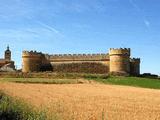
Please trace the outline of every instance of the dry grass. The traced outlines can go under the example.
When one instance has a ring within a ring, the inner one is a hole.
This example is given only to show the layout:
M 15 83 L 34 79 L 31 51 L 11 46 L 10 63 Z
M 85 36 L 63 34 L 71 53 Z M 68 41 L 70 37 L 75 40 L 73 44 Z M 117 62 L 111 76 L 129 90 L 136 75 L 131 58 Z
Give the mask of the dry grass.
M 54 118 L 68 120 L 100 120 L 104 119 L 109 120 L 160 120 L 160 90 L 157 90 L 138 88 L 122 86 L 106 85 L 93 83 L 91 84 L 64 84 L 60 85 L 40 84 L 32 84 L 10 83 L 0 83 L 0 88 L 8 93 L 8 94 L 22 98 L 26 101 L 38 107 L 44 107 L 48 112 L 48 116 Z

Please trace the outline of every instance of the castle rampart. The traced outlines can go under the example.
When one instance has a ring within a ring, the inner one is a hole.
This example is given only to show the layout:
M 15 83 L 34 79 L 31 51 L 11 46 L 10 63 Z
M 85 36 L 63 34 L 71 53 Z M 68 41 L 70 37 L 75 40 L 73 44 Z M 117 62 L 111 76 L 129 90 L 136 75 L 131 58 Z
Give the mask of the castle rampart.
M 122 48 L 116 49 L 118 48 L 114 49 L 116 48 L 110 48 L 109 53 L 110 56 L 115 55 L 121 55 L 125 56 L 123 55 L 130 56 L 130 52 L 131 52 L 130 48 Z
M 125 48 L 115 49 L 111 48 L 109 51 L 109 54 L 105 53 L 107 54 L 55 54 L 51 55 L 47 54 L 44 54 L 40 52 L 32 51 L 23 51 L 22 57 L 23 61 L 23 72 L 43 71 L 47 71 L 48 70 L 56 72 L 76 72 L 95 73 L 107 73 L 111 72 L 119 73 L 136 74 L 136 75 L 140 73 L 140 68 L 139 63 L 140 65 L 140 59 L 134 59 L 136 58 L 131 59 L 130 56 L 130 52 L 131 52 L 130 48 Z
M 52 61 L 99 61 L 108 60 L 109 58 L 108 54 L 57 54 L 53 55 L 50 55 L 49 59 Z
M 131 75 L 139 75 L 140 73 L 140 58 L 133 58 L 131 59 L 130 60 L 130 64 L 131 72 L 130 70 Z

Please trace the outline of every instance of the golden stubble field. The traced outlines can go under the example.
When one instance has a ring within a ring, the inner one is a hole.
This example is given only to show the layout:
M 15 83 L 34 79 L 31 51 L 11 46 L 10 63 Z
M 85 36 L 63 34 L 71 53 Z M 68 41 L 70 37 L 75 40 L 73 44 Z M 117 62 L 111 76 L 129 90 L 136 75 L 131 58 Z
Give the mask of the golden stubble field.
M 131 87 L 124 86 L 106 85 L 94 83 L 88 84 L 65 84 L 61 85 L 41 84 L 32 84 L 10 83 L 0 83 L 0 89 L 4 90 L 9 94 L 23 99 L 30 104 L 31 104 L 42 109 L 42 108 L 46 110 L 49 117 L 67 120 L 104 120 L 102 119 L 111 120 L 160 120 L 160 90 L 147 89 Z

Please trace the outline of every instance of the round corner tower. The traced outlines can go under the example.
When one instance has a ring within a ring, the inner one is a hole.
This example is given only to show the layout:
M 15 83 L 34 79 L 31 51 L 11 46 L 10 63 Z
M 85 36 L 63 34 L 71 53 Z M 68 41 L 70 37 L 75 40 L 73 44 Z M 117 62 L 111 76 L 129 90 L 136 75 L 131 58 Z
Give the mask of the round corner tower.
M 110 61 L 110 73 L 125 73 L 130 74 L 130 48 L 126 48 L 114 49 L 111 48 L 109 51 Z
M 36 72 L 40 71 L 41 64 L 42 60 L 42 53 L 39 53 L 35 51 L 36 52 L 30 51 L 32 52 L 24 51 L 23 50 L 22 57 L 22 72 Z

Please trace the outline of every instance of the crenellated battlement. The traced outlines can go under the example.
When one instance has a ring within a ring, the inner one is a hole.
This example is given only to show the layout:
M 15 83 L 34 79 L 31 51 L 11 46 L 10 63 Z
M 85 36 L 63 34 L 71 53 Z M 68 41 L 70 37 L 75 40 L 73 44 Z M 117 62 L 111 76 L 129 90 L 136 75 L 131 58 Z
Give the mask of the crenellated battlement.
M 96 60 L 109 59 L 109 55 L 107 54 L 53 54 L 55 55 L 51 55 L 50 54 L 49 59 L 55 60 L 59 59 L 57 60 Z
M 68 72 L 82 72 L 87 73 L 85 72 L 98 73 L 104 73 L 104 71 L 107 73 L 122 73 L 134 75 L 139 75 L 140 73 L 140 58 L 130 58 L 130 52 L 131 52 L 130 48 L 110 48 L 109 53 L 110 54 L 105 53 L 107 54 L 51 54 L 53 55 L 42 53 L 43 52 L 31 51 L 23 51 L 22 56 L 23 66 L 22 71 L 25 72 L 32 72 L 37 71 L 35 72 L 42 71 L 48 71 L 46 70 L 57 72 L 67 71 Z
M 117 49 L 113 48 L 110 48 L 109 53 L 110 57 L 112 55 L 126 55 L 130 56 L 130 52 L 131 52 L 130 48 L 115 48 Z
M 35 56 L 39 57 L 43 56 L 43 53 L 35 51 L 23 51 L 22 53 L 22 57 L 27 56 L 31 56 L 29 57 L 34 56 L 35 58 Z
M 23 51 L 22 56 L 23 57 L 27 57 L 25 56 L 30 57 L 37 57 L 35 56 L 39 57 L 43 57 L 43 56 L 48 60 L 71 60 L 69 61 L 76 60 L 96 60 L 109 59 L 109 55 L 107 54 L 55 54 L 51 55 L 47 54 L 43 54 L 42 52 L 32 51 Z
M 130 62 L 134 63 L 132 62 L 136 63 L 140 63 L 140 58 L 132 58 L 131 57 Z

